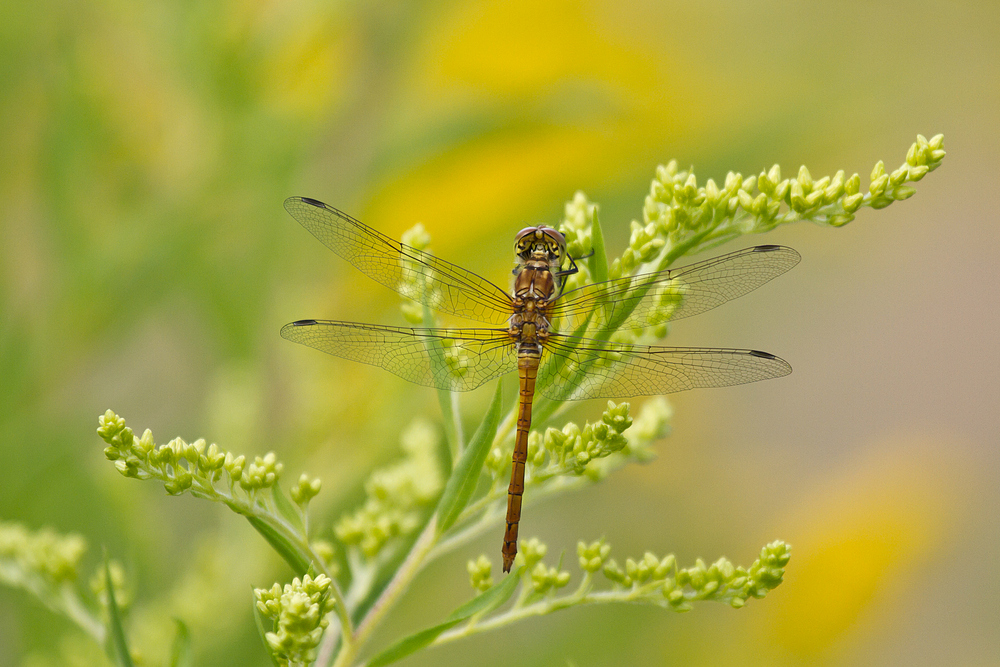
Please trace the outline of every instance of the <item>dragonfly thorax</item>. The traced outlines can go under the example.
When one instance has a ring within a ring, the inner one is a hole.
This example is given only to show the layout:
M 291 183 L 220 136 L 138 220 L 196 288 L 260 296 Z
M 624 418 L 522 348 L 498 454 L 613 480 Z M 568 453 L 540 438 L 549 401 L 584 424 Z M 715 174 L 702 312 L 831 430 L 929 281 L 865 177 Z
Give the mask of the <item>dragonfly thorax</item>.
M 530 257 L 516 268 L 513 289 L 515 310 L 522 311 L 526 310 L 530 311 L 535 309 L 536 302 L 547 303 L 552 299 L 557 290 L 558 285 L 556 277 L 548 260 Z

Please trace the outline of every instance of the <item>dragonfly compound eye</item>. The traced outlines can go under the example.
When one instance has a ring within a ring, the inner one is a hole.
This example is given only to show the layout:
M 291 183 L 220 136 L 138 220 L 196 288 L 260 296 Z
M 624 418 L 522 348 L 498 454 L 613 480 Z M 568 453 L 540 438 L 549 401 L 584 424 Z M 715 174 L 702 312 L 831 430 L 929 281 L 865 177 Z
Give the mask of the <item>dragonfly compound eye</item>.
M 566 244 L 565 238 L 558 230 L 551 228 L 542 226 L 538 228 L 547 238 L 550 242 L 550 247 L 556 247 L 563 248 Z

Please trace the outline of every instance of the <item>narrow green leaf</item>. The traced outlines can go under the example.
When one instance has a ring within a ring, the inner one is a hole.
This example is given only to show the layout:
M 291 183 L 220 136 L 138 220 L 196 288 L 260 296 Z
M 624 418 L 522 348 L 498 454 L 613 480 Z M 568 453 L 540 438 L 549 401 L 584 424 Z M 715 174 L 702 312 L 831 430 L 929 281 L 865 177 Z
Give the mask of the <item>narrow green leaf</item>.
M 176 628 L 176 634 L 171 649 L 170 661 L 168 663 L 170 667 L 192 667 L 193 661 L 191 646 L 191 638 L 189 628 L 180 620 L 175 618 Z
M 274 667 L 281 667 L 266 638 L 266 630 L 264 624 L 264 618 L 263 614 L 256 603 L 256 596 L 254 596 L 254 601 L 253 605 L 255 624 L 261 641 Z
M 608 280 L 608 262 L 602 229 L 599 222 L 598 210 L 595 208 L 593 216 L 592 229 L 592 249 L 593 253 L 589 259 L 589 266 L 592 277 L 595 283 L 603 282 Z
M 487 413 L 469 444 L 464 450 L 447 483 L 437 508 L 439 535 L 452 526 L 468 503 L 478 484 L 480 474 L 491 445 L 496 434 L 502 411 L 502 380 L 497 382 L 497 387 Z
M 296 546 L 272 527 L 257 517 L 246 515 L 248 521 L 290 566 L 296 575 L 302 575 L 307 572 L 311 562 L 306 559 Z
M 122 622 L 120 611 L 116 599 L 110 571 L 110 560 L 106 550 L 104 556 L 104 572 L 108 601 L 109 626 L 108 631 L 111 646 L 113 650 L 113 657 L 120 667 L 133 667 Z
M 462 619 L 448 621 L 416 633 L 405 638 L 379 654 L 368 663 L 368 667 L 382 667 L 397 661 L 431 644 L 440 634 L 460 623 Z
M 501 582 L 493 586 L 478 596 L 458 608 L 450 614 L 447 620 L 462 620 L 476 614 L 489 613 L 504 604 L 511 596 L 515 590 L 526 567 L 522 566 L 516 572 L 507 574 Z
M 439 635 L 475 614 L 488 613 L 505 603 L 512 595 L 520 581 L 520 577 L 524 570 L 523 566 L 516 573 L 506 576 L 503 581 L 458 608 L 442 623 L 418 632 L 405 638 L 379 654 L 368 663 L 368 667 L 382 667 L 399 660 L 431 644 Z
M 305 529 L 302 524 L 301 516 L 299 512 L 276 482 L 271 490 L 275 505 L 279 513 L 293 526 L 301 532 Z

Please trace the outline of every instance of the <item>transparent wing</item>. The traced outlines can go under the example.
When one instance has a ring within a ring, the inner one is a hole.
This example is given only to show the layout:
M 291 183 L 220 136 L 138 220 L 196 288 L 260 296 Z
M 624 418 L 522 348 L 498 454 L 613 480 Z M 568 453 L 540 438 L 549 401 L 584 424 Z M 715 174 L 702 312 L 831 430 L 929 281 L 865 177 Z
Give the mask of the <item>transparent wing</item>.
M 640 328 L 695 315 L 742 296 L 789 270 L 800 261 L 800 255 L 791 248 L 774 245 L 763 245 L 741 250 L 687 266 L 587 285 L 564 294 L 552 305 L 551 316 L 560 320 L 560 328 L 565 331 L 575 330 L 589 318 L 601 329 Z
M 573 400 L 597 398 L 616 398 L 664 394 L 698 388 L 720 387 L 753 382 L 784 376 L 792 371 L 787 362 L 771 354 L 754 350 L 714 348 L 667 347 L 623 344 L 552 334 L 546 344 L 538 374 L 538 390 L 547 397 L 556 400 Z
M 504 324 L 512 314 L 511 297 L 502 289 L 491 282 L 467 270 L 387 237 L 350 216 L 319 201 L 302 197 L 290 197 L 284 204 L 286 210 L 304 227 L 329 248 L 371 278 L 403 295 L 438 311 L 493 324 Z
M 517 369 L 516 350 L 506 330 L 407 328 L 334 321 L 300 320 L 283 326 L 280 333 L 283 338 L 346 359 L 380 367 L 414 383 L 454 391 L 470 391 L 499 376 Z

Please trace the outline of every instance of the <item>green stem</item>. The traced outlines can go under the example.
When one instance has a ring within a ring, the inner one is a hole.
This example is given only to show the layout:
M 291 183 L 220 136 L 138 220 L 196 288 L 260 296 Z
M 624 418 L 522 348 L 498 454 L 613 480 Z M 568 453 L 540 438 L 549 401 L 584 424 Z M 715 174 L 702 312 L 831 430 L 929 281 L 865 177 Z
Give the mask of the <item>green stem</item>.
M 92 636 L 100 645 L 104 645 L 105 635 L 105 630 L 101 621 L 92 614 L 83 603 L 75 589 L 64 583 L 61 592 L 61 601 L 64 607 L 66 615 L 88 634 Z
M 457 392 L 439 389 L 437 393 L 442 414 L 442 422 L 449 447 L 452 466 L 457 461 L 464 447 Z
M 415 542 L 406 558 L 382 593 L 359 624 L 352 637 L 345 636 L 345 642 L 332 667 L 346 667 L 352 663 L 358 651 L 400 596 L 405 592 L 412 580 L 421 569 L 428 554 L 436 543 L 436 516 L 432 516 Z
M 485 619 L 479 618 L 474 624 L 470 623 L 443 633 L 432 642 L 430 646 L 436 646 L 479 633 L 496 629 L 529 617 L 545 615 L 571 606 L 628 602 L 633 602 L 639 599 L 663 607 L 669 607 L 669 603 L 665 600 L 650 599 L 648 592 L 641 589 L 630 589 L 626 591 L 608 591 L 580 594 L 576 592 L 566 596 L 541 601 L 521 607 L 515 607 L 502 614 Z

